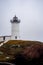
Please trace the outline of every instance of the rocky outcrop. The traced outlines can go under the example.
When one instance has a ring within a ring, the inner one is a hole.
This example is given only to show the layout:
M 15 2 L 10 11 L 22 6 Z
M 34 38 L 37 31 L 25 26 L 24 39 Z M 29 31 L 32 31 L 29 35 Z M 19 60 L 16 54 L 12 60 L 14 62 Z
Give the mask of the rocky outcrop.
M 37 45 L 33 45 L 29 47 L 26 47 L 21 53 L 16 55 L 15 58 L 15 64 L 18 65 L 38 65 L 38 64 L 42 65 L 43 63 L 43 45 L 41 44 L 35 44 Z

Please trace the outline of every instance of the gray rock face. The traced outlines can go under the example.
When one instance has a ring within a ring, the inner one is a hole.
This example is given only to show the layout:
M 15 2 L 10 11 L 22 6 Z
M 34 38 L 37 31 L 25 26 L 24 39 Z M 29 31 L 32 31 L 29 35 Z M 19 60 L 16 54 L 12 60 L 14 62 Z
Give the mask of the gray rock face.
M 11 63 L 5 62 L 0 62 L 0 65 L 16 65 Z

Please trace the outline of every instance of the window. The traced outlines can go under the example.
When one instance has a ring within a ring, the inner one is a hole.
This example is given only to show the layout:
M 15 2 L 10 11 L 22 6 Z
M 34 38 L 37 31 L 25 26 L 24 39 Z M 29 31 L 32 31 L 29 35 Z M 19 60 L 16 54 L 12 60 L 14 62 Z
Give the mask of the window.
M 15 36 L 15 39 L 17 39 L 17 36 Z
M 5 36 L 4 35 L 3 40 L 5 40 Z

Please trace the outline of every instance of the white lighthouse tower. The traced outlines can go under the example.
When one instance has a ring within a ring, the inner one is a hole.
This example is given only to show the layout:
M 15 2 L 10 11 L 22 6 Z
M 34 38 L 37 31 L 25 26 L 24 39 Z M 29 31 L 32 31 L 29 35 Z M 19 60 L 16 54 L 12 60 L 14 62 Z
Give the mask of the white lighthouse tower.
M 11 39 L 14 40 L 19 40 L 20 39 L 19 32 L 19 26 L 20 20 L 19 20 L 17 16 L 16 18 L 16 14 L 11 21 L 10 21 L 12 26 L 11 29 Z

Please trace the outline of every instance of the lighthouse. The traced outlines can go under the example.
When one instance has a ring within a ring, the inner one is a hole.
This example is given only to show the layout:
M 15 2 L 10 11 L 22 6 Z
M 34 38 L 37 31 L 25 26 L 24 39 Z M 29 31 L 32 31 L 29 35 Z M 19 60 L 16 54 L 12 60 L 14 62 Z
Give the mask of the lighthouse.
M 16 14 L 11 21 L 10 19 L 11 25 L 11 39 L 14 40 L 19 40 L 20 38 L 20 36 L 19 33 L 20 35 L 19 30 L 20 19 L 19 21 L 18 17 L 16 17 Z

